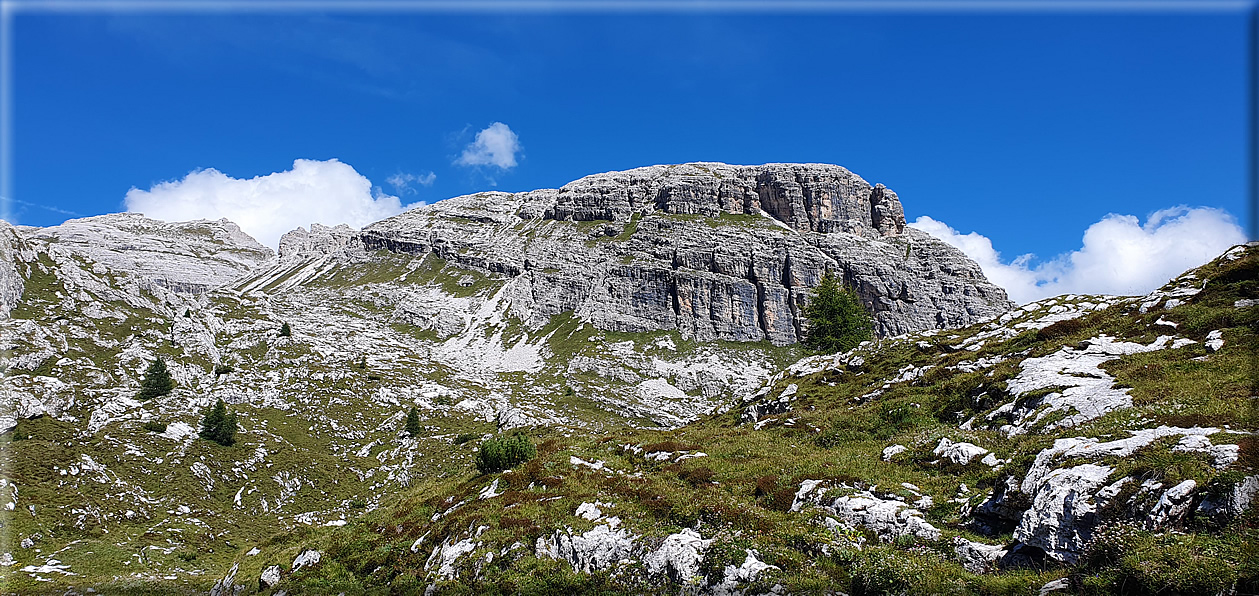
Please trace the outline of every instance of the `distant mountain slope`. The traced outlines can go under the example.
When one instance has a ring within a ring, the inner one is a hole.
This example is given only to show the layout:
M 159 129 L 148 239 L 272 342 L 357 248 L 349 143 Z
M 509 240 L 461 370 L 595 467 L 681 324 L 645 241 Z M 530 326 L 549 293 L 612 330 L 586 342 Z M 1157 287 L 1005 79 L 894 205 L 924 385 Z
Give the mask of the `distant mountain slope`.
M 240 568 L 291 554 L 295 536 L 319 536 L 416 490 L 437 490 L 467 475 L 478 442 L 498 431 L 518 428 L 559 438 L 681 426 L 752 395 L 772 376 L 805 354 L 795 342 L 804 330 L 798 313 L 825 267 L 840 270 L 877 312 L 882 333 L 947 328 L 997 315 L 1012 306 L 963 254 L 905 227 L 896 196 L 836 166 L 691 164 L 647 168 L 586 178 L 558 190 L 459 197 L 358 230 L 320 226 L 292 231 L 274 254 L 227 221 L 159 222 L 133 213 L 91 217 L 46 229 L 0 225 L 0 361 L 5 371 L 0 420 L 0 585 L 21 592 L 93 586 L 99 590 L 206 590 L 253 547 L 272 549 Z M 201 411 L 222 398 L 239 416 L 238 444 L 223 448 L 196 437 Z M 144 369 L 159 355 L 167 362 L 177 387 L 170 395 L 144 402 L 135 399 Z M 414 438 L 401 432 L 408 409 L 417 408 L 424 431 Z

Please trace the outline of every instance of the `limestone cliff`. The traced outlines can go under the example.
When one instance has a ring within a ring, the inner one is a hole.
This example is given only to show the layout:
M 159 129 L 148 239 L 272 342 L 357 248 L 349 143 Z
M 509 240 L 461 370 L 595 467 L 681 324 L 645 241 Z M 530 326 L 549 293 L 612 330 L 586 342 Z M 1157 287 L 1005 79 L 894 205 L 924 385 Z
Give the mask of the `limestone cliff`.
M 1012 307 L 1003 290 L 987 281 L 975 263 L 947 244 L 906 226 L 898 195 L 879 184 L 874 186 L 840 166 L 818 164 L 772 164 L 757 166 L 696 163 L 639 168 L 584 177 L 563 187 L 519 193 L 480 193 L 441 201 L 368 226 L 360 235 L 363 247 L 416 255 L 433 254 L 463 267 L 518 279 L 512 302 L 513 313 L 538 326 L 556 314 L 570 310 L 602 329 L 632 332 L 675 329 L 698 340 L 770 341 L 783 345 L 801 340 L 806 330 L 800 309 L 827 268 L 842 274 L 875 315 L 877 333 L 884 335 L 967 325 Z

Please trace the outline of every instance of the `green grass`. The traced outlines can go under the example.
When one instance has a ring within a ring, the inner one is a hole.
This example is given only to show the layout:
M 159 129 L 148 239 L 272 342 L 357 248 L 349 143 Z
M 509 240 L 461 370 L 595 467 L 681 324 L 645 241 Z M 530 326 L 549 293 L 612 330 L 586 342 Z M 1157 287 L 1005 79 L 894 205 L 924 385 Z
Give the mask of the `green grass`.
M 1255 319 L 1231 304 L 1254 293 L 1254 250 L 1244 260 L 1211 263 L 1201 271 L 1213 275 L 1203 292 L 1175 308 L 1138 313 L 1135 304 L 1122 304 L 1053 326 L 986 343 L 978 353 L 954 348 L 985 329 L 979 326 L 906 341 L 880 341 L 861 349 L 864 365 L 778 381 L 770 399 L 794 382 L 799 392 L 790 412 L 768 418 L 762 430 L 738 423 L 739 406 L 670 431 L 633 428 L 651 423 L 608 414 L 602 400 L 627 390 L 625 385 L 590 373 L 567 374 L 569 361 L 604 354 L 609 343 L 632 341 L 645 357 L 753 353 L 779 369 L 808 354 L 797 346 L 685 340 L 678 332 L 621 333 L 598 330 L 566 312 L 534 332 L 510 320 L 504 339 L 546 338 L 547 363 L 541 373 L 508 373 L 491 380 L 465 379 L 436 363 L 372 361 L 365 371 L 325 357 L 298 341 L 281 344 L 261 333 L 224 331 L 215 344 L 238 371 L 214 381 L 216 388 L 248 375 L 276 374 L 285 407 L 234 403 L 242 427 L 236 447 L 224 448 L 202 440 L 176 442 L 144 429 L 141 418 L 197 425 L 198 416 L 181 407 L 204 394 L 206 387 L 183 387 L 90 435 L 81 426 L 94 413 L 86 406 L 71 406 L 64 421 L 46 416 L 24 421 L 0 442 L 6 478 L 21 488 L 15 511 L 0 510 L 0 524 L 15 537 L 36 536 L 42 553 L 12 548 L 17 565 L 0 570 L 0 584 L 20 594 L 48 589 L 17 569 L 56 554 L 79 576 L 54 577 L 57 589 L 92 586 L 101 591 L 205 591 L 233 562 L 240 565 L 239 581 L 251 593 L 264 566 L 287 565 L 306 547 L 324 551 L 322 563 L 285 578 L 289 593 L 407 593 L 429 583 L 425 564 L 435 545 L 482 527 L 475 550 L 459 560 L 456 580 L 438 585 L 438 593 L 678 593 L 678 588 L 647 577 L 641 560 L 613 572 L 577 574 L 567 564 L 531 556 L 539 537 L 588 531 L 597 523 L 573 515 L 579 504 L 598 501 L 646 546 L 688 527 L 715 541 L 700 565 L 711 580 L 753 550 L 775 567 L 751 588 L 764 591 L 779 583 L 789 592 L 1033 594 L 1046 582 L 1069 575 L 1083 593 L 1214 593 L 1233 584 L 1243 593 L 1257 581 L 1254 514 L 1221 526 L 1196 520 L 1172 532 L 1106 531 L 1078 566 L 972 574 L 953 561 L 952 537 L 1008 542 L 1010 534 L 980 537 L 953 500 L 966 483 L 972 507 L 1006 474 L 1021 479 L 1039 451 L 1065 436 L 1120 438 L 1137 425 L 1216 426 L 1252 432 L 1259 424 L 1252 396 Z M 1161 316 L 1181 324 L 1178 333 L 1200 341 L 1212 330 L 1223 329 L 1225 347 L 1211 355 L 1200 345 L 1121 357 L 1103 366 L 1133 397 L 1134 406 L 1072 428 L 1008 437 L 982 426 L 963 432 L 960 421 L 986 415 L 1010 400 L 1005 383 L 1019 373 L 1018 359 L 1050 354 L 1101 333 L 1147 343 L 1170 329 L 1153 323 Z M 453 409 L 454 398 L 421 412 L 428 436 L 406 443 L 387 421 L 407 406 L 374 399 L 377 391 L 424 379 L 482 396 L 491 383 L 512 400 L 530 399 L 574 419 L 574 425 L 531 430 L 537 456 L 501 473 L 479 474 L 472 463 L 478 438 L 496 432 L 493 422 Z M 944 534 L 939 542 L 905 538 L 883 545 L 866 529 L 830 532 L 820 509 L 790 510 L 795 491 L 807 479 L 917 499 L 907 482 L 936 502 L 923 515 Z M 1189 479 L 1218 494 L 1259 468 L 1259 446 L 1252 435 L 1218 433 L 1211 440 L 1241 444 L 1241 460 L 1227 471 L 1216 470 L 1202 454 L 1172 451 L 1178 437 L 1156 442 L 1123 459 L 1080 459 L 1115 466 L 1114 475 L 1172 484 Z M 473 276 L 472 286 L 457 285 L 468 272 L 431 255 L 423 259 L 378 253 L 369 267 L 341 269 L 312 283 L 334 292 L 396 282 L 433 284 L 454 295 L 483 294 L 501 286 L 502 279 Z M 213 370 L 213 363 L 164 342 L 164 320 L 152 312 L 119 308 L 125 318 L 90 324 L 114 342 L 138 341 L 178 362 Z M 1000 470 L 940 463 L 931 451 L 942 437 L 977 443 L 1009 462 Z M 251 301 L 217 295 L 210 306 L 227 321 L 267 321 Z M 36 372 L 89 386 L 82 372 L 49 359 L 10 377 L 20 383 Z M 35 273 L 28 314 L 60 302 L 55 278 Z M 73 345 L 66 355 L 85 355 L 111 375 L 122 347 L 91 349 L 91 342 Z M 976 373 L 952 370 L 960 362 L 996 355 L 1012 358 Z M 706 457 L 658 462 L 623 445 L 658 453 L 703 451 Z M 351 315 L 376 319 L 388 315 L 369 298 L 347 307 Z M 424 345 L 438 341 L 433 333 L 394 323 L 391 329 Z M 315 524 L 344 515 L 349 524 L 339 528 L 303 524 L 292 514 L 315 511 Z M 908 366 L 926 371 L 914 381 L 883 386 Z M 217 480 L 209 491 L 192 467 L 209 467 Z M 405 460 L 409 487 L 386 477 Z M 571 464 L 572 457 L 605 463 L 607 473 Z M 882 449 L 897 443 L 909 450 L 883 462 Z M 632 241 L 636 217 L 611 241 Z M 1108 524 L 1123 517 L 1122 507 L 1098 512 Z M 109 469 L 103 474 L 84 470 L 85 455 Z M 478 493 L 497 480 L 499 496 L 478 500 Z M 280 485 L 284 478 L 302 479 L 295 493 Z M 653 343 L 666 337 L 676 346 L 676 354 Z M 267 451 L 263 460 L 245 467 L 260 447 Z

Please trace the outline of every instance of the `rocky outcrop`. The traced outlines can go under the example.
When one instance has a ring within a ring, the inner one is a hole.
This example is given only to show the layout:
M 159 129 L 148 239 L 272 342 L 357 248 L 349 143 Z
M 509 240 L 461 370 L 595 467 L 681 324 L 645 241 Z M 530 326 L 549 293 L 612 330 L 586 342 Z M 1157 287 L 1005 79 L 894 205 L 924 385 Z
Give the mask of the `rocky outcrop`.
M 136 213 L 121 213 L 70 220 L 58 226 L 34 229 L 27 237 L 32 242 L 45 243 L 53 250 L 76 256 L 116 276 L 133 277 L 143 285 L 156 286 L 179 293 L 198 294 L 228 284 L 273 257 L 273 252 L 240 230 L 237 225 L 225 219 L 216 221 L 166 222 L 150 219 Z
M 12 225 L 0 219 L 0 319 L 8 317 L 11 310 L 16 306 L 24 291 L 24 282 L 17 268 L 18 255 L 25 248 L 25 243 Z
M 345 255 L 349 247 L 358 241 L 358 230 L 344 224 L 332 227 L 314 223 L 309 231 L 301 227 L 284 234 L 280 239 L 278 257 L 281 262 L 304 258 L 314 258 L 326 255 Z
M 360 235 L 364 249 L 437 256 L 459 267 L 520 280 L 512 297 L 512 313 L 536 327 L 568 310 L 604 330 L 633 332 L 676 329 L 688 338 L 793 343 L 803 338 L 807 324 L 801 312 L 813 288 L 828 268 L 843 276 L 874 314 L 878 334 L 897 335 L 917 330 L 962 326 L 1002 312 L 1011 306 L 1003 290 L 987 281 L 977 265 L 957 250 L 905 224 L 903 210 L 896 194 L 880 185 L 873 186 L 842 167 L 817 164 L 775 164 L 751 166 L 699 163 L 674 166 L 656 166 L 589 176 L 559 188 L 519 193 L 482 193 L 441 201 L 368 226 Z

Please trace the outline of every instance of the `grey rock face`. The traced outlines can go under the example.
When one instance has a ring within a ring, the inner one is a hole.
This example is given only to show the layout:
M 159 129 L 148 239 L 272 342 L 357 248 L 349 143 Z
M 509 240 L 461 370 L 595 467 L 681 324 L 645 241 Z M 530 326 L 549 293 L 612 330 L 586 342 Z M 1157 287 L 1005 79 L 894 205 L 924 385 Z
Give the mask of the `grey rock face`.
M 316 223 L 312 225 L 309 232 L 302 226 L 283 235 L 280 240 L 278 256 L 282 262 L 301 258 L 314 258 L 326 255 L 344 255 L 349 247 L 357 241 L 357 230 L 345 224 L 331 227 Z
M 24 282 L 17 269 L 18 255 L 25 247 L 25 243 L 12 225 L 0 220 L 0 318 L 8 317 L 9 313 L 21 298 L 24 290 Z
M 522 280 L 512 298 L 512 314 L 538 327 L 552 316 L 569 310 L 603 330 L 634 332 L 676 329 L 686 337 L 700 340 L 771 341 L 778 345 L 799 342 L 808 330 L 801 310 L 827 268 L 843 276 L 874 314 L 878 334 L 897 335 L 918 330 L 962 326 L 1005 311 L 1012 306 L 1003 290 L 987 281 L 977 265 L 954 248 L 906 225 L 902 207 L 895 193 L 835 165 L 779 164 L 751 166 L 699 163 L 674 166 L 656 166 L 589 176 L 561 187 L 521 193 L 482 193 L 441 201 L 368 226 L 360 235 L 363 248 L 418 255 L 432 254 L 461 267 Z
M 797 392 L 797 384 L 790 384 L 775 401 L 755 403 L 745 407 L 740 417 L 740 424 L 754 423 L 765 417 L 785 413 L 791 410 L 791 404 Z
M 278 584 L 281 578 L 281 570 L 279 565 L 273 565 L 266 568 L 261 572 L 259 582 L 259 591 L 265 590 L 273 587 Z
M 155 285 L 178 293 L 199 294 L 231 282 L 271 258 L 274 253 L 243 232 L 233 223 L 225 219 L 216 221 L 166 222 L 149 219 L 134 213 L 121 213 L 70 220 L 58 226 L 35 229 L 28 240 L 53 244 L 72 255 L 78 255 L 115 273 L 135 276 L 140 283 Z
M 1198 507 L 1198 514 L 1210 517 L 1220 522 L 1225 522 L 1242 514 L 1257 501 L 1255 497 L 1259 497 L 1259 474 L 1245 477 L 1222 494 L 1207 494 Z
M 1080 553 L 1091 537 L 1097 522 L 1097 511 L 1106 498 L 1097 496 L 1113 468 L 1089 464 L 1069 468 L 1052 470 L 1037 486 L 1033 496 L 1033 505 L 1024 515 L 1013 536 L 1016 541 L 1041 549 L 1052 559 L 1070 564 L 1075 564 Z

